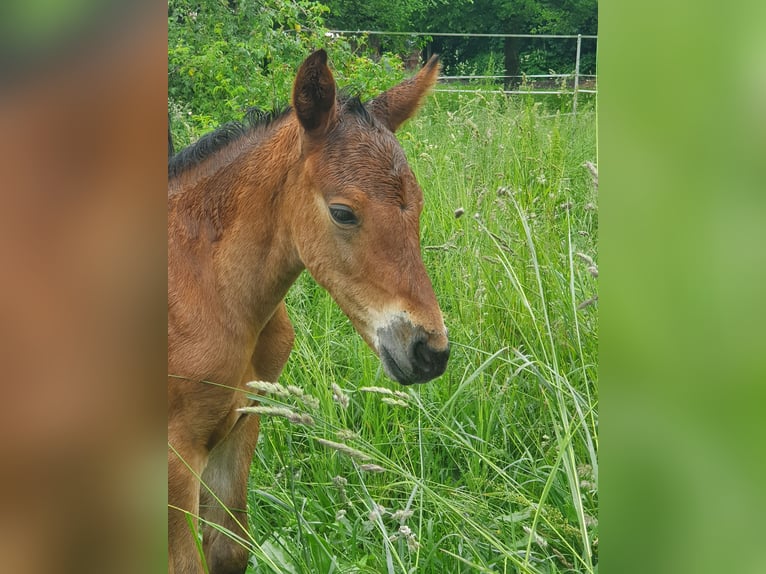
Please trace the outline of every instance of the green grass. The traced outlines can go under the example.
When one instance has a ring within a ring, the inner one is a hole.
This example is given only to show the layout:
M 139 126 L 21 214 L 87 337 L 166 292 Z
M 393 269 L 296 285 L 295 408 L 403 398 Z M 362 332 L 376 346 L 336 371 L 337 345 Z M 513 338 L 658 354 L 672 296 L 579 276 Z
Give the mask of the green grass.
M 422 223 L 423 256 L 449 327 L 452 353 L 447 373 L 429 384 L 405 389 L 386 379 L 375 358 L 328 295 L 304 273 L 288 295 L 288 306 L 297 334 L 295 348 L 280 382 L 299 387 L 319 401 L 309 406 L 297 399 L 272 397 L 266 402 L 289 405 L 312 416 L 315 426 L 294 425 L 282 418 L 263 416 L 262 436 L 251 471 L 250 501 L 253 558 L 248 572 L 323 573 L 594 572 L 598 561 L 597 302 L 578 308 L 596 295 L 597 227 L 597 193 L 584 161 L 596 162 L 595 113 L 586 109 L 579 116 L 560 115 L 527 99 L 496 96 L 439 94 L 429 98 L 420 114 L 398 134 L 427 198 Z M 342 442 L 368 456 L 369 460 L 355 459 L 321 444 L 316 438 Z M 359 390 L 372 385 L 405 393 L 393 397 Z M 333 396 L 333 382 L 349 397 L 346 408 Z M 378 464 L 385 472 L 362 471 L 365 463 Z M 385 403 L 384 399 L 397 399 L 407 406 Z

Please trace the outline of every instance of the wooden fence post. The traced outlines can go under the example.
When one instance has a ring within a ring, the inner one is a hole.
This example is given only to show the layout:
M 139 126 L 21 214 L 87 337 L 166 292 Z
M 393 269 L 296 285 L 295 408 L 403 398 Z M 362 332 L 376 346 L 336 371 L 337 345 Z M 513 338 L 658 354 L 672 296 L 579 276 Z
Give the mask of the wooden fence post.
M 576 59 L 576 63 L 574 83 L 573 106 L 573 114 L 576 115 L 577 109 L 577 104 L 579 81 L 580 60 L 581 48 L 581 43 L 582 35 L 578 33 L 577 40 Z

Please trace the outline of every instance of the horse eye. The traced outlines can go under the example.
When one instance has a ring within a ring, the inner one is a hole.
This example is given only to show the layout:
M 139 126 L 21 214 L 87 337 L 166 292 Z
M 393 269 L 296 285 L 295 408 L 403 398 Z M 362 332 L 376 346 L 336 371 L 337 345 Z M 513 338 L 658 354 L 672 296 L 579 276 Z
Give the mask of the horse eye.
M 358 224 L 358 220 L 352 209 L 345 205 L 339 204 L 332 204 L 329 206 L 330 214 L 336 223 L 343 226 L 349 226 Z

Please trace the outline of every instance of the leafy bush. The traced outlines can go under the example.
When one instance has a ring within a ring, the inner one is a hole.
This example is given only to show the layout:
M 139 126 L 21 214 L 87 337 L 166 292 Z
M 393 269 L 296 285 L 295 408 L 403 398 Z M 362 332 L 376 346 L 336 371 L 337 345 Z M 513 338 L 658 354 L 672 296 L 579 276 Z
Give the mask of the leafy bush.
M 168 0 L 168 105 L 172 129 L 177 148 L 182 147 L 203 133 L 227 121 L 240 118 L 246 109 L 253 106 L 268 110 L 283 108 L 288 102 L 295 71 L 302 61 L 313 50 L 323 46 L 328 51 L 340 85 L 349 85 L 351 90 L 365 97 L 383 90 L 402 78 L 403 65 L 398 57 L 385 54 L 375 63 L 368 56 L 366 41 L 357 41 L 353 47 L 344 39 L 329 34 L 322 19 L 328 8 L 318 2 L 302 0 L 279 0 L 263 3 L 241 0 Z

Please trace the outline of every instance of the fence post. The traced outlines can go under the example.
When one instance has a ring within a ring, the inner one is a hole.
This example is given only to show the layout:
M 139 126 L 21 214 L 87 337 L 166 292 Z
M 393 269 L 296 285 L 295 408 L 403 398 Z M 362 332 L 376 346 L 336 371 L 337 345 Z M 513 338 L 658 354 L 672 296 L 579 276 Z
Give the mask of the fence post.
M 580 60 L 581 48 L 581 43 L 582 35 L 578 33 L 577 40 L 576 59 L 576 63 L 574 83 L 573 106 L 573 115 L 576 115 L 577 109 L 577 104 L 579 81 Z

